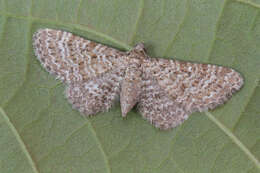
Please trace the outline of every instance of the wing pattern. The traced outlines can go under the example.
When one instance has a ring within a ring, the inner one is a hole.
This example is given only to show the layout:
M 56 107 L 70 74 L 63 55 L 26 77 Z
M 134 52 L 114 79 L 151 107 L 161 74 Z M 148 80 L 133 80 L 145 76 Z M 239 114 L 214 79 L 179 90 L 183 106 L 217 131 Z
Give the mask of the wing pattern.
M 138 105 L 138 109 L 144 118 L 148 120 L 151 124 L 155 125 L 155 127 L 166 130 L 167 129 L 175 127 L 180 124 L 185 120 L 188 118 L 188 114 L 180 103 L 175 102 L 158 84 L 158 83 L 152 76 L 148 74 L 144 74 L 143 76 L 143 80 L 144 84 L 143 83 L 142 91 Z
M 243 84 L 243 79 L 239 73 L 232 69 L 220 66 L 208 64 L 200 64 L 175 60 L 170 60 L 158 58 L 150 58 L 146 53 L 142 43 L 135 46 L 131 51 L 123 52 L 117 50 L 74 35 L 68 32 L 50 29 L 40 29 L 33 35 L 33 45 L 35 54 L 45 69 L 59 79 L 66 83 L 66 96 L 73 107 L 88 116 L 107 111 L 115 102 L 120 97 L 122 112 L 122 116 L 126 116 L 128 111 L 136 104 L 143 117 L 156 127 L 164 130 L 175 127 L 187 119 L 190 114 L 195 111 L 203 111 L 214 108 L 228 100 L 234 92 L 239 90 Z
M 143 64 L 144 73 L 143 76 L 144 85 L 139 104 L 139 109 L 143 116 L 156 126 L 162 129 L 166 129 L 174 127 L 177 125 L 182 123 L 192 112 L 199 111 L 201 112 L 209 109 L 213 109 L 217 106 L 222 104 L 230 98 L 234 92 L 239 90 L 243 84 L 243 79 L 239 73 L 232 69 L 220 66 L 208 64 L 199 64 L 174 60 L 170 60 L 157 58 L 148 58 Z
M 73 108 L 77 109 L 78 110 L 85 115 L 89 116 L 90 115 L 94 115 L 100 112 L 104 112 L 109 110 L 114 104 L 116 100 L 119 100 L 120 88 L 120 84 L 123 78 L 124 73 L 124 69 L 116 69 L 106 74 L 88 81 L 84 82 L 78 82 L 68 85 L 66 91 L 66 95 L 69 101 L 73 106 Z
M 36 56 L 44 67 L 48 70 L 47 71 L 55 75 L 59 79 L 68 83 L 73 83 L 77 81 L 85 81 L 103 74 L 115 68 L 120 64 L 121 67 L 124 63 L 125 53 L 98 43 L 88 40 L 82 38 L 74 35 L 68 32 L 58 30 L 50 29 L 40 29 L 34 34 L 33 39 L 33 44 Z

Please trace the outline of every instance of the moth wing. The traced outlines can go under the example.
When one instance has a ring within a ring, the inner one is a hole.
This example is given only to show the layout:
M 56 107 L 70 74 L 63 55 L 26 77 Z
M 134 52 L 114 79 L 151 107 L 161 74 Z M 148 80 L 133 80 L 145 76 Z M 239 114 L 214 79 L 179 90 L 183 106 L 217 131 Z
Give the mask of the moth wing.
M 142 92 L 140 96 L 140 99 L 137 106 L 139 111 L 145 119 L 146 119 L 152 124 L 156 127 L 165 130 L 175 127 L 180 124 L 185 120 L 187 119 L 189 114 L 185 110 L 182 106 L 182 105 L 176 102 L 159 86 L 157 81 L 153 79 L 150 75 L 145 74 L 143 78 L 143 83 Z
M 120 82 L 121 82 L 123 78 L 124 70 L 122 69 L 116 69 L 106 74 L 85 82 L 79 83 L 78 82 L 71 84 L 68 85 L 66 89 L 66 96 L 71 104 L 72 104 L 73 108 L 78 110 L 85 115 L 92 115 L 96 114 L 100 112 L 104 112 L 111 108 L 115 102 L 119 99 L 120 89 Z
M 144 68 L 146 69 L 146 73 L 151 74 L 155 79 L 162 90 L 167 93 L 174 102 L 181 104 L 183 108 L 187 113 L 191 113 L 195 111 L 204 111 L 210 109 L 212 109 L 228 100 L 234 92 L 239 90 L 243 84 L 243 79 L 239 73 L 234 70 L 230 68 L 215 65 L 207 64 L 199 64 L 181 61 L 156 58 L 148 58 L 144 64 Z
M 74 35 L 68 32 L 58 30 L 50 29 L 40 29 L 34 34 L 33 39 L 33 45 L 35 53 L 37 57 L 43 66 L 51 73 L 55 75 L 59 79 L 68 83 L 85 80 L 96 77 L 109 71 L 113 69 L 118 65 L 123 64 L 122 57 L 124 57 L 125 53 L 98 43 L 88 40 L 82 38 Z

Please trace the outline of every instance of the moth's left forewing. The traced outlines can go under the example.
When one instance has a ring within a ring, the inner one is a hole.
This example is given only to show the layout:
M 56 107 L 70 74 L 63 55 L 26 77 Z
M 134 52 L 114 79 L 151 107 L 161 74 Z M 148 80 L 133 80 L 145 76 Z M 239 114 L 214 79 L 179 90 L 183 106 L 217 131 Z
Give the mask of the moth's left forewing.
M 44 68 L 50 73 L 55 75 L 57 79 L 59 79 L 69 84 L 76 82 L 80 82 L 88 80 L 99 76 L 109 72 L 122 65 L 125 57 L 125 53 L 108 46 L 104 45 L 88 40 L 65 31 L 51 29 L 45 28 L 47 29 L 40 29 L 34 33 L 33 38 L 33 45 L 35 54 L 38 59 L 41 63 Z

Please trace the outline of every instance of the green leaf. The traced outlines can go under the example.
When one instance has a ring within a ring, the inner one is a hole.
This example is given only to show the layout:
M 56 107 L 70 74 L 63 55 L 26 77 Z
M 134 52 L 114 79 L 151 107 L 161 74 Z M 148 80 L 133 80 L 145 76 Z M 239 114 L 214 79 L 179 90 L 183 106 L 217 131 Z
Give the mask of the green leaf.
M 66 173 L 96 172 L 105 173 L 125 173 L 140 172 L 144 173 L 195 172 L 229 173 L 260 172 L 260 167 L 260 84 L 259 80 L 260 76 L 260 2 L 255 0 L 220 0 L 216 1 L 198 0 L 109 0 L 23 0 L 0 0 L 0 172 L 18 173 Z M 38 28 L 55 28 L 72 32 L 83 37 L 123 50 L 128 50 L 140 41 L 145 42 L 149 55 L 160 57 L 215 64 L 231 67 L 242 73 L 245 79 L 245 86 L 229 102 L 213 111 L 205 113 L 195 113 L 182 125 L 169 131 L 160 131 L 141 118 L 140 114 L 135 110 L 130 112 L 126 120 L 121 117 L 119 104 L 112 108 L 109 112 L 100 114 L 91 118 L 84 118 L 75 110 L 71 106 L 64 97 L 64 85 L 57 81 L 40 66 L 33 53 L 32 44 L 32 35 Z

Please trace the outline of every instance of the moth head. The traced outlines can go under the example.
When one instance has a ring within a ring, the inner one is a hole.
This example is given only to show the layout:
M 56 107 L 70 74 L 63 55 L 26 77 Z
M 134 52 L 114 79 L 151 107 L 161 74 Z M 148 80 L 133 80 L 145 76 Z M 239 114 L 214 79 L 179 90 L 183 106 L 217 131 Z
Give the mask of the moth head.
M 147 56 L 145 47 L 143 43 L 138 43 L 135 47 L 128 52 L 127 53 L 130 58 L 135 58 L 139 59 L 146 58 Z
M 137 44 L 136 44 L 134 48 L 136 50 L 141 51 L 145 51 L 146 53 L 144 44 L 145 43 L 141 42 Z

